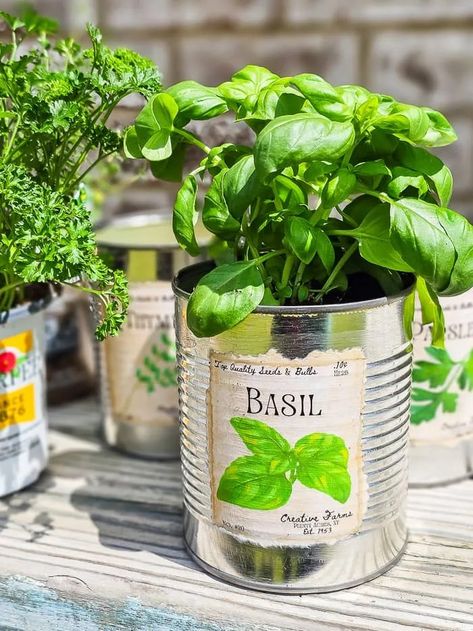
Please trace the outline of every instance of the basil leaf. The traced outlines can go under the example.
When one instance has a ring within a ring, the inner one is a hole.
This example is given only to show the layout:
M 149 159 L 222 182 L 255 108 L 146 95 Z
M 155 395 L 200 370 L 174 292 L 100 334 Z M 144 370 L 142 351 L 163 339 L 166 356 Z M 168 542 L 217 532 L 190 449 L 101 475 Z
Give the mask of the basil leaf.
M 355 174 L 363 176 L 382 176 L 386 175 L 391 176 L 391 170 L 387 167 L 383 159 L 379 159 L 373 161 L 363 162 L 358 164 L 354 166 L 353 171 Z
M 418 277 L 416 287 L 421 306 L 422 316 L 422 321 L 423 325 L 432 324 L 431 339 L 432 346 L 443 348 L 445 343 L 445 320 L 442 308 L 436 294 L 423 278 Z
M 348 232 L 358 240 L 360 254 L 363 258 L 371 263 L 394 270 L 408 272 L 413 272 L 412 268 L 405 262 L 391 243 L 390 228 L 390 210 L 388 204 L 378 204 L 367 213 L 359 227 Z
M 319 160 L 335 160 L 345 153 L 353 144 L 355 136 L 354 127 L 349 123 L 333 122 L 319 115 L 310 113 L 302 113 L 297 115 L 282 116 L 270 122 L 260 133 L 255 144 L 255 163 L 257 172 L 265 177 L 290 165 Z
M 291 80 L 291 83 L 296 86 L 307 100 L 316 107 L 320 101 L 337 102 L 342 102 L 342 99 L 339 95 L 334 87 L 318 75 L 307 73 L 295 75 Z
M 334 247 L 329 237 L 321 228 L 315 227 L 314 231 L 316 239 L 316 245 L 317 253 L 326 271 L 330 273 L 334 267 L 336 255 Z
M 254 160 L 253 155 L 247 155 L 236 162 L 224 175 L 222 192 L 230 214 L 237 219 L 241 220 L 244 213 L 256 197 L 260 188 L 260 184 L 255 172 Z
M 456 141 L 458 137 L 454 129 L 445 116 L 439 112 L 426 107 L 422 108 L 429 118 L 429 126 L 427 131 L 423 138 L 418 142 L 424 146 L 437 147 L 446 146 Z
M 428 177 L 432 182 L 438 195 L 441 206 L 448 206 L 451 198 L 453 187 L 453 178 L 450 170 L 438 157 L 419 147 L 414 147 L 406 143 L 400 143 L 395 153 L 395 158 L 404 166 L 423 175 Z
M 240 222 L 231 215 L 225 195 L 225 187 L 224 180 L 228 171 L 224 170 L 215 176 L 210 186 L 204 199 L 204 203 L 202 213 L 202 219 L 205 226 L 209 231 L 223 239 L 232 239 L 240 230 Z
M 184 164 L 187 145 L 180 141 L 174 148 L 171 156 L 167 159 L 155 162 L 151 161 L 150 166 L 151 171 L 155 178 L 173 182 L 179 182 L 182 180 L 182 176 Z
M 352 172 L 345 168 L 340 168 L 333 176 L 329 178 L 321 194 L 321 201 L 324 208 L 333 208 L 342 202 L 346 200 L 353 191 L 357 182 L 356 177 Z
M 228 103 L 236 107 L 242 104 L 249 97 L 255 97 L 253 102 L 256 102 L 256 97 L 262 89 L 280 78 L 266 68 L 254 65 L 248 65 L 233 75 L 231 81 L 225 82 L 218 86 L 217 91 Z
M 153 134 L 142 147 L 142 151 L 143 157 L 151 161 L 160 161 L 169 158 L 172 154 L 172 146 L 170 134 L 168 130 L 162 129 Z
M 436 291 L 441 292 L 447 290 L 457 256 L 453 243 L 443 228 L 439 218 L 441 210 L 435 205 L 416 199 L 405 198 L 391 202 L 391 227 L 390 232 L 392 245 L 398 251 L 402 258 L 416 273 L 424 278 Z
M 189 300 L 187 313 L 188 325 L 194 334 L 198 337 L 211 337 L 231 328 L 246 318 L 262 301 L 264 294 L 264 284 L 260 273 L 256 266 L 255 261 L 239 261 L 217 267 L 202 278 L 197 285 Z
M 222 114 L 226 112 L 228 108 L 224 100 L 220 97 L 216 88 L 204 86 L 195 81 L 190 80 L 188 81 L 183 81 L 172 86 L 167 90 L 167 94 L 171 95 L 177 104 L 179 111 L 179 124 L 187 124 L 191 119 L 200 120 L 206 120 Z
M 290 208 L 299 207 L 307 204 L 308 199 L 306 194 L 296 182 L 287 176 L 280 174 L 274 179 L 273 184 L 277 197 L 285 208 Z
M 135 122 L 135 129 L 138 142 L 141 148 L 144 148 L 153 136 L 160 133 L 162 138 L 169 137 L 173 126 L 173 122 L 177 113 L 177 105 L 173 98 L 167 94 L 163 93 L 159 93 L 151 98 L 139 114 Z M 151 145 L 156 144 L 157 139 Z M 145 153 L 142 154 L 147 157 Z
M 270 460 L 277 457 L 286 457 L 292 449 L 287 440 L 276 430 L 270 426 L 260 421 L 254 419 L 242 417 L 234 417 L 229 421 L 233 427 L 237 432 L 249 450 L 255 454 Z
M 131 158 L 138 159 L 143 158 L 143 156 L 135 127 L 130 127 L 125 131 L 124 142 L 124 152 L 127 158 Z
M 300 260 L 305 264 L 309 264 L 315 256 L 317 247 L 315 230 L 308 220 L 297 216 L 292 216 L 287 219 L 284 224 L 285 236 L 285 243 L 291 252 Z
M 257 456 L 243 456 L 233 461 L 225 470 L 220 480 L 217 492 L 217 498 L 222 501 L 253 510 L 273 510 L 286 504 L 292 494 L 292 485 L 283 474 L 270 473 L 268 461 Z
M 429 186 L 425 179 L 422 175 L 404 167 L 394 167 L 392 171 L 392 178 L 387 187 L 388 194 L 393 197 L 398 198 L 410 187 L 417 189 L 420 197 L 424 195 L 429 191 Z
M 188 175 L 185 179 L 180 189 L 177 194 L 173 214 L 173 231 L 180 246 L 193 256 L 199 255 L 200 250 L 195 237 L 194 225 L 196 217 L 196 206 L 197 184 L 194 175 Z
M 456 258 L 450 278 L 448 286 L 440 291 L 441 295 L 456 295 L 464 292 L 470 289 L 473 285 L 473 226 L 466 218 L 451 210 L 442 207 L 439 213 L 439 222 L 455 248 L 456 252 Z
M 351 495 L 351 479 L 347 468 L 349 456 L 349 452 L 342 438 L 332 434 L 314 433 L 301 438 L 295 445 L 294 452 L 298 461 L 297 478 L 304 486 L 314 489 L 326 494 L 341 503 L 345 503 Z

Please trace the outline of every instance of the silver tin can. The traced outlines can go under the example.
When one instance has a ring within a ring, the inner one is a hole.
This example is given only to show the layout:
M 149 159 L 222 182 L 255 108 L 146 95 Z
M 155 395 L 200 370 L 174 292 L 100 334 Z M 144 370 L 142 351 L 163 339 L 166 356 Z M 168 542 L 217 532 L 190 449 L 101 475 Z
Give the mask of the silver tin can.
M 44 312 L 42 303 L 34 303 L 12 309 L 6 322 L 0 325 L 0 497 L 13 493 L 35 482 L 46 466 L 48 457 L 47 436 L 45 365 Z
M 446 325 L 446 346 L 444 350 L 431 348 L 430 327 L 423 326 L 420 308 L 416 312 L 416 320 L 414 328 L 414 350 L 413 399 L 411 419 L 411 446 L 409 462 L 409 482 L 414 487 L 428 487 L 448 484 L 470 477 L 473 473 L 473 289 L 463 295 L 441 299 Z
M 411 373 L 411 340 L 407 338 L 402 321 L 405 299 L 410 289 L 395 297 L 336 306 L 302 307 L 260 307 L 235 328 L 210 339 L 196 338 L 186 325 L 186 309 L 190 291 L 206 268 L 192 265 L 175 278 L 178 363 L 186 545 L 192 557 L 209 572 L 231 582 L 259 590 L 288 593 L 328 592 L 366 582 L 390 568 L 402 554 L 407 536 L 405 511 L 407 487 L 407 458 Z
M 98 347 L 104 434 L 108 444 L 128 453 L 149 458 L 177 458 L 179 453 L 178 406 L 173 319 L 174 315 L 174 297 L 171 285 L 172 277 L 192 260 L 175 242 L 170 216 L 155 212 L 119 216 L 97 229 L 97 238 L 100 252 L 112 266 L 125 271 L 129 281 L 130 305 L 127 321 L 119 335 L 105 340 Z

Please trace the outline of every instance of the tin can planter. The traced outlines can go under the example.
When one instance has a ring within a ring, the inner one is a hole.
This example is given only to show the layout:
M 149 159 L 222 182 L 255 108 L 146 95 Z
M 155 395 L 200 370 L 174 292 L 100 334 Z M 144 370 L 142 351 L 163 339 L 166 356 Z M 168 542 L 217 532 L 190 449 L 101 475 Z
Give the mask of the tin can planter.
M 35 482 L 46 466 L 48 457 L 47 438 L 44 333 L 44 317 L 43 304 L 35 303 L 14 308 L 10 312 L 7 322 L 0 325 L 0 497 L 13 493 Z
M 336 306 L 298 307 L 260 307 L 234 329 L 209 339 L 195 337 L 186 325 L 186 307 L 191 290 L 209 268 L 201 265 L 185 269 L 175 278 L 177 340 L 186 544 L 193 558 L 211 573 L 229 581 L 259 590 L 290 593 L 325 592 L 352 586 L 374 578 L 394 564 L 403 551 L 407 536 L 405 514 L 411 370 L 411 341 L 406 336 L 401 318 L 409 289 L 399 296 Z
M 463 295 L 441 299 L 446 325 L 446 350 L 436 349 L 430 346 L 431 339 L 430 328 L 422 326 L 420 308 L 416 314 L 414 349 L 413 394 L 411 422 L 410 482 L 412 486 L 422 487 L 446 484 L 467 478 L 473 474 L 473 289 Z
M 120 335 L 107 339 L 98 346 L 104 431 L 107 443 L 131 454 L 151 458 L 177 458 L 179 454 L 178 403 L 174 326 L 174 297 L 171 284 L 172 277 L 192 259 L 175 244 L 170 218 L 157 212 L 121 216 L 98 229 L 97 236 L 100 250 L 109 262 L 126 273 L 129 281 L 130 305 L 128 319 Z

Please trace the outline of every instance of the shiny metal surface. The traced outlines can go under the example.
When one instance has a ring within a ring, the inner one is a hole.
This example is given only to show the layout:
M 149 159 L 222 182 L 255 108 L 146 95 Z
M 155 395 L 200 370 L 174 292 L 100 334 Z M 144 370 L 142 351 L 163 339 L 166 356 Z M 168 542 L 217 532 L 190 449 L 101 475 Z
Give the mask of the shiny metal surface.
M 169 235 L 172 231 L 170 217 L 161 213 L 148 212 L 121 216 L 106 224 L 106 228 L 118 229 L 116 244 L 110 234 L 102 241 L 99 233 L 98 240 L 100 251 L 110 257 L 112 266 L 125 272 L 129 280 L 130 289 L 144 281 L 152 292 L 160 282 L 161 288 L 164 280 L 168 283 L 168 293 L 172 301 L 171 280 L 181 268 L 189 264 L 193 259 L 174 242 L 169 240 Z M 132 421 L 114 407 L 109 372 L 111 367 L 107 367 L 106 341 L 97 345 L 100 389 L 103 417 L 103 428 L 105 439 L 109 445 L 131 454 L 147 458 L 170 459 L 179 457 L 179 435 L 177 413 L 175 424 L 171 426 L 140 421 L 139 416 L 140 410 L 134 410 L 135 417 Z M 152 247 L 153 233 L 148 234 L 150 241 L 144 246 L 138 242 L 123 244 L 129 231 L 134 228 L 141 230 L 141 239 L 146 226 L 151 226 L 155 233 L 161 225 L 168 240 Z
M 411 341 L 407 338 L 401 321 L 406 294 L 392 298 L 338 306 L 336 312 L 326 308 L 260 308 L 234 329 L 213 338 L 197 339 L 186 326 L 186 309 L 188 294 L 199 274 L 198 265 L 179 273 L 174 285 L 176 296 L 176 331 L 178 351 L 182 465 L 185 509 L 185 541 L 192 555 L 205 569 L 228 581 L 267 591 L 304 593 L 336 590 L 363 582 L 387 570 L 401 555 L 406 539 L 405 507 L 407 488 L 407 464 L 411 371 Z M 235 352 L 242 355 L 259 356 L 274 348 L 288 358 L 304 357 L 314 350 L 340 350 L 361 346 L 367 359 L 362 441 L 363 464 L 368 486 L 368 506 L 359 532 L 333 544 L 277 546 L 267 546 L 236 536 L 212 523 L 207 438 L 207 402 L 209 383 L 209 351 Z

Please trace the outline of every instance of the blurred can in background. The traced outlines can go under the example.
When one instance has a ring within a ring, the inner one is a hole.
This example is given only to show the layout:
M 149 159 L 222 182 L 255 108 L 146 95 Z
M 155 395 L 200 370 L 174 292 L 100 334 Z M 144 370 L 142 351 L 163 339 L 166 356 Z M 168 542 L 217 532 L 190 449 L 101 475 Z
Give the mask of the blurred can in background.
M 446 348 L 442 349 L 431 347 L 430 327 L 423 326 L 421 312 L 417 309 L 414 333 L 414 360 L 411 420 L 410 482 L 411 486 L 435 486 L 461 480 L 473 474 L 473 289 L 465 294 L 441 299 L 446 325 Z
M 105 438 L 108 444 L 134 455 L 151 458 L 175 458 L 179 456 L 178 400 L 175 339 L 173 323 L 174 317 L 174 297 L 170 282 L 175 274 L 193 259 L 177 246 L 172 229 L 172 221 L 169 216 L 156 212 L 122 215 L 97 228 L 97 240 L 101 254 L 112 266 L 125 272 L 129 282 L 130 304 L 127 321 L 119 335 L 106 340 L 98 346 L 102 406 Z

